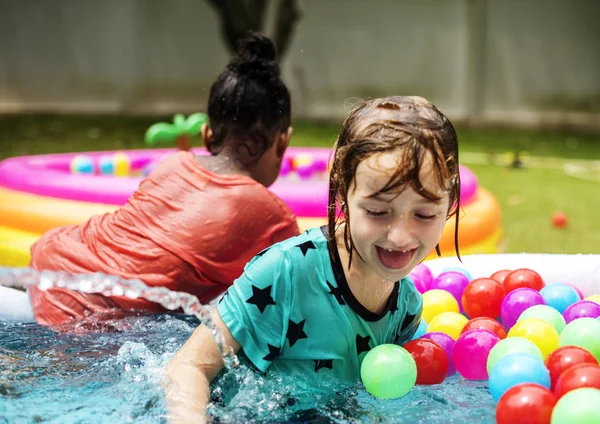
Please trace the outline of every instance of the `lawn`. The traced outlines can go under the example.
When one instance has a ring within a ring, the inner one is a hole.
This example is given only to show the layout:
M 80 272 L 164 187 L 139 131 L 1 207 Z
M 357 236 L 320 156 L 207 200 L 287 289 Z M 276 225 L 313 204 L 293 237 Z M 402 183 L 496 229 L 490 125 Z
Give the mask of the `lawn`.
M 600 160 L 600 135 L 567 133 L 546 133 L 510 130 L 477 130 L 458 128 L 463 163 L 469 166 L 476 174 L 481 184 L 494 193 L 501 204 L 503 213 L 503 225 L 506 235 L 506 252 L 600 253 L 600 220 L 595 218 L 600 206 L 600 182 L 582 180 L 568 175 L 563 171 L 564 163 L 580 160 Z M 147 127 L 158 120 L 156 118 L 140 117 L 80 117 L 21 115 L 0 117 L 0 159 L 16 155 L 61 152 L 144 148 L 143 135 Z M 292 144 L 296 146 L 331 146 L 340 125 L 298 122 L 296 126 Z M 513 169 L 506 164 L 513 152 L 524 152 L 523 159 L 531 157 L 524 169 Z M 551 215 L 558 210 L 565 212 L 570 220 L 566 229 L 555 229 L 551 224 Z M 593 180 L 596 174 L 590 174 Z

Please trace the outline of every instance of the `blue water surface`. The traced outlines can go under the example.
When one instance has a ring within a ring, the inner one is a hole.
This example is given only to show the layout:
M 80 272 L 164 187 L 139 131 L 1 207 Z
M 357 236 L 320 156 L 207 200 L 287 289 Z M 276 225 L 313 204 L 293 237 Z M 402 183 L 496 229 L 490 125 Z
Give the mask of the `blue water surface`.
M 88 320 L 70 332 L 56 332 L 38 325 L 0 322 L 0 423 L 159 423 L 166 422 L 166 411 L 162 388 L 164 368 L 199 323 L 195 318 L 182 315 L 162 315 L 158 316 L 141 316 L 99 321 Z M 261 375 L 245 364 L 242 357 L 242 366 L 232 371 L 222 373 L 213 384 L 213 403 L 210 410 L 217 423 L 249 423 L 454 423 L 461 422 L 494 423 L 495 406 L 485 382 L 468 382 L 455 375 L 438 386 L 418 386 L 402 399 L 387 401 L 376 400 L 366 392 L 360 383 L 350 387 L 341 387 L 337 382 L 324 380 L 319 392 L 301 386 L 296 376 Z

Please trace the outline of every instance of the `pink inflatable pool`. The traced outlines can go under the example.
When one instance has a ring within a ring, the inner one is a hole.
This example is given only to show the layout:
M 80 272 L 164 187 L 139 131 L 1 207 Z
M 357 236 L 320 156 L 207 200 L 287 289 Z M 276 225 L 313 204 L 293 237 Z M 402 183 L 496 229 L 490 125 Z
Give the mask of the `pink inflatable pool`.
M 121 177 L 102 174 L 98 171 L 74 174 L 72 171 L 74 159 L 84 156 L 90 161 L 93 170 L 104 158 L 116 152 L 98 152 L 79 154 L 59 154 L 17 157 L 5 160 L 0 163 L 0 186 L 9 189 L 49 197 L 115 205 L 125 204 L 142 180 L 144 171 L 161 160 L 164 156 L 175 152 L 175 149 L 153 149 L 124 151 L 131 171 L 131 176 Z M 331 151 L 325 148 L 289 148 L 284 159 L 281 177 L 269 188 L 285 201 L 297 217 L 325 217 L 327 212 L 328 191 L 326 173 Z M 460 170 L 462 186 L 461 195 L 461 204 L 466 205 L 474 197 L 477 190 L 477 180 L 471 171 L 461 165 Z M 198 149 L 194 153 L 206 155 L 206 150 Z

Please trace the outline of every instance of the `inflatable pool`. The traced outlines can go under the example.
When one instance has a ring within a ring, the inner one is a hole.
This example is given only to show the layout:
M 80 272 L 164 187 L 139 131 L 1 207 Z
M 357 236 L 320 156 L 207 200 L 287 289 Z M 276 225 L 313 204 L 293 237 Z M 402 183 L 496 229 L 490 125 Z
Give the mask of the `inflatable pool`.
M 92 215 L 110 212 L 123 205 L 137 188 L 142 180 L 162 158 L 177 151 L 173 149 L 149 149 L 120 152 L 97 152 L 81 154 L 58 154 L 16 157 L 0 161 L 0 265 L 11 266 L 26 266 L 29 261 L 29 247 L 43 233 L 58 226 L 82 223 Z M 327 171 L 331 150 L 323 148 L 291 148 L 286 152 L 280 177 L 270 188 L 276 194 L 285 201 L 297 217 L 302 230 L 324 224 L 327 210 Z M 497 252 L 502 239 L 500 206 L 492 194 L 478 185 L 476 177 L 468 168 L 460 166 L 462 186 L 461 192 L 460 249 L 463 254 Z M 454 254 L 454 220 L 449 220 L 440 243 L 442 255 Z M 196 154 L 207 154 L 204 149 L 196 149 Z

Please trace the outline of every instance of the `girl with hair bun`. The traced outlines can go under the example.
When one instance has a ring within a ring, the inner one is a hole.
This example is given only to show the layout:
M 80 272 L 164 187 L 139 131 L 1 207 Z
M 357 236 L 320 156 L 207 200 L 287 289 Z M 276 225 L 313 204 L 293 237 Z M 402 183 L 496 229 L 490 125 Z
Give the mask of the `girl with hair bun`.
M 242 272 L 245 264 L 260 251 L 277 242 L 299 234 L 296 219 L 284 202 L 267 189 L 278 177 L 283 156 L 292 135 L 290 93 L 280 78 L 275 46 L 270 39 L 260 33 L 251 33 L 239 43 L 238 51 L 211 87 L 208 105 L 209 126 L 202 127 L 202 137 L 210 156 L 196 156 L 192 153 L 180 151 L 161 162 L 143 182 L 126 204 L 115 212 L 93 217 L 84 224 L 53 229 L 32 246 L 31 268 L 80 274 L 100 272 L 128 279 L 139 279 L 149 286 L 190 293 L 198 297 L 201 302 L 208 302 L 226 290 Z M 93 313 L 112 314 L 127 311 L 164 312 L 160 305 L 141 299 L 130 299 L 124 296 L 108 297 L 56 288 L 45 291 L 31 287 L 29 294 L 36 320 L 43 325 L 59 325 L 78 320 Z

